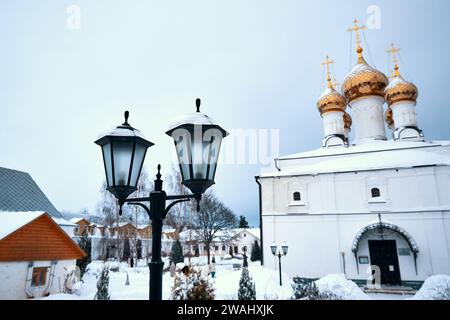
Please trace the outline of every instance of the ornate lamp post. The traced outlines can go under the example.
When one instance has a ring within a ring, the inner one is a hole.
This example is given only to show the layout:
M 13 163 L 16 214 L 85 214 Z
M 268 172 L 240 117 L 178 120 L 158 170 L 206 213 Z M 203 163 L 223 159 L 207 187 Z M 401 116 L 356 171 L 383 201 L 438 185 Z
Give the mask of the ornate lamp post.
M 275 243 L 270 246 L 271 247 L 271 251 L 273 255 L 278 257 L 279 261 L 279 272 L 280 286 L 282 286 L 282 281 L 281 262 L 281 258 L 282 256 L 286 256 L 288 252 L 288 246 L 285 244 L 284 243 L 281 247 L 281 251 Z
M 200 112 L 200 99 L 196 99 L 197 112 L 184 115 L 176 119 L 167 132 L 174 140 L 181 172 L 183 184 L 193 192 L 188 195 L 167 195 L 163 188 L 160 171 L 161 167 L 159 164 L 154 189 L 148 197 L 127 199 L 136 189 L 147 149 L 154 144 L 145 139 L 139 131 L 128 124 L 129 112 L 125 111 L 125 123 L 106 134 L 94 143 L 102 147 L 104 165 L 108 189 L 118 200 L 120 214 L 125 203 L 142 207 L 148 214 L 152 222 L 152 259 L 149 264 L 150 272 L 150 300 L 162 300 L 162 273 L 164 264 L 161 259 L 161 240 L 163 221 L 169 211 L 175 204 L 193 199 L 197 199 L 197 210 L 199 210 L 199 202 L 203 193 L 214 184 L 214 180 L 220 148 L 222 140 L 228 133 L 208 117 Z M 143 203 L 150 202 L 149 208 Z M 173 201 L 167 205 L 166 201 Z

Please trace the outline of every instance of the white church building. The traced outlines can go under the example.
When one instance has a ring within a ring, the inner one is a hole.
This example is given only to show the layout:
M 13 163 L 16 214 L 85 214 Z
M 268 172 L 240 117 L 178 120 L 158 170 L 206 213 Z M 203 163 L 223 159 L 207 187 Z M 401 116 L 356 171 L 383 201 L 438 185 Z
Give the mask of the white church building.
M 275 159 L 276 172 L 262 174 L 256 178 L 260 188 L 260 203 L 264 267 L 278 269 L 278 260 L 271 254 L 270 245 L 286 243 L 289 247 L 288 254 L 282 258 L 282 268 L 289 276 L 316 279 L 329 274 L 344 273 L 347 278 L 363 283 L 371 277 L 372 272 L 382 285 L 418 286 L 429 276 L 436 274 L 450 274 L 450 141 L 428 141 L 423 135 L 416 118 L 417 87 L 401 77 L 397 63 L 391 81 L 381 72 L 373 68 L 364 60 L 359 35 L 360 27 L 356 24 L 358 62 L 342 83 L 342 94 L 335 91 L 328 68 L 326 90 L 316 104 L 323 120 L 324 136 L 322 148 Z M 354 129 L 355 139 L 349 142 L 349 129 Z M 331 62 L 328 58 L 325 64 L 329 67 Z M 386 127 L 391 131 L 388 138 Z

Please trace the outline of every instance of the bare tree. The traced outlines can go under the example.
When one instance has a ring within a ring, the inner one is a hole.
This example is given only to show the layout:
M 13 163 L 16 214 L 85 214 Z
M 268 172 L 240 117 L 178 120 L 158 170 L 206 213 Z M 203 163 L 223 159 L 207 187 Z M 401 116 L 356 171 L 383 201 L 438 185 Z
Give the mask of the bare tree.
M 126 232 L 121 235 L 130 242 L 131 255 L 137 263 L 137 242 L 140 236 L 138 230 L 139 226 L 145 224 L 149 224 L 149 218 L 147 214 L 143 208 L 139 206 L 133 206 L 125 205 L 123 208 L 123 221 L 128 222 L 132 224 L 134 228 L 129 228 Z M 135 198 L 148 197 L 150 192 L 153 190 L 153 183 L 150 178 L 148 173 L 145 168 L 143 168 L 140 175 L 138 182 L 137 189 L 134 193 L 130 195 L 130 198 Z
M 107 186 L 106 181 L 104 181 L 100 190 L 100 199 L 97 205 L 97 211 L 98 215 L 102 217 L 103 224 L 110 230 L 116 222 L 117 230 L 119 221 L 118 216 L 118 206 L 116 198 L 108 191 L 106 190 Z M 106 233 L 105 231 L 104 241 L 102 241 L 102 244 L 106 253 L 106 260 L 113 245 L 116 245 L 116 256 L 118 259 L 118 238 L 114 241 L 111 237 L 106 238 Z
M 184 228 L 190 224 L 190 214 L 193 209 L 191 209 L 196 207 L 196 202 L 194 200 L 189 202 L 183 202 L 173 207 L 168 214 L 165 220 L 165 223 L 175 229 L 176 229 L 178 234 L 182 232 Z M 191 192 L 182 184 L 182 179 L 181 174 L 179 169 L 177 165 L 172 165 L 171 171 L 166 180 L 167 180 L 168 188 L 169 192 L 178 195 L 187 195 Z
M 196 212 L 193 217 L 193 226 L 195 230 L 197 238 L 204 244 L 207 252 L 208 264 L 210 263 L 210 256 L 211 244 L 219 235 L 222 232 L 235 227 L 237 219 L 234 213 L 228 208 L 211 192 L 210 192 L 203 195 L 200 205 L 200 212 Z
M 114 244 L 116 248 L 115 252 L 117 260 L 120 260 L 120 242 L 124 237 L 131 242 L 131 251 L 136 248 L 137 238 L 137 231 L 130 235 L 130 232 L 119 232 L 120 228 L 119 227 L 120 222 L 130 222 L 137 228 L 139 224 L 148 222 L 148 217 L 143 208 L 125 205 L 122 211 L 122 216 L 119 216 L 119 209 L 117 200 L 107 189 L 106 180 L 102 185 L 100 192 L 101 196 L 97 206 L 97 211 L 100 216 L 103 217 L 103 224 L 109 228 L 107 229 L 116 228 L 115 239 L 110 238 L 102 242 L 107 246 L 106 251 L 108 252 Z M 142 169 L 138 182 L 137 189 L 130 197 L 141 197 L 148 196 L 153 187 L 153 185 L 145 169 Z M 132 254 L 137 255 L 135 249 Z

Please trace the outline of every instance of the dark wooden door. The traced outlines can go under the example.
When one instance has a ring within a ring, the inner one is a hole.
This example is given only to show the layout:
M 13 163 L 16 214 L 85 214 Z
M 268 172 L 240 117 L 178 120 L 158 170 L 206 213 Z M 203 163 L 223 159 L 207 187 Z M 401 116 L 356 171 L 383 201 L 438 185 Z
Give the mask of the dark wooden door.
M 371 265 L 375 265 L 380 268 L 381 276 L 381 284 L 392 285 L 401 285 L 401 279 L 399 265 L 396 242 L 395 240 L 368 240 L 371 263 Z

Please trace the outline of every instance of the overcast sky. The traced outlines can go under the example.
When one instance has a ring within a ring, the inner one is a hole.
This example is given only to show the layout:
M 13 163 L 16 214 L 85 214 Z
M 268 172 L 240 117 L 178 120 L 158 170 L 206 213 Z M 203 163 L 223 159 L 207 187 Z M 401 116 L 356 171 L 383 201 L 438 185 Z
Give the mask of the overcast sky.
M 153 176 L 157 162 L 162 164 L 164 173 L 169 166 L 174 143 L 164 134 L 171 119 L 181 113 L 194 111 L 194 98 L 202 98 L 202 110 L 227 129 L 279 129 L 279 154 L 284 155 L 321 147 L 322 123 L 314 103 L 324 87 L 324 75 L 321 63 L 327 53 L 336 61 L 335 72 L 340 82 L 350 68 L 350 37 L 347 31 L 355 17 L 366 23 L 375 16 L 367 13 L 368 6 L 375 5 L 382 11 L 374 25 L 381 27 L 365 31 L 368 45 L 364 43 L 366 60 L 384 72 L 388 71 L 386 49 L 393 40 L 401 49 L 401 72 L 418 86 L 420 93 L 417 110 L 420 125 L 428 139 L 450 139 L 450 108 L 449 95 L 450 47 L 448 42 L 450 2 L 409 0 L 381 1 L 192 0 L 188 1 L 48 0 L 0 0 L 0 166 L 29 172 L 59 210 L 77 211 L 83 208 L 95 209 L 104 175 L 100 149 L 93 143 L 99 133 L 123 122 L 123 110 L 130 110 L 130 123 L 156 144 L 148 153 L 145 165 Z M 217 171 L 215 191 L 236 214 L 246 215 L 253 226 L 258 223 L 258 190 L 254 178 L 266 164 L 223 164 Z M 76 30 L 76 12 L 67 10 L 71 4 L 80 7 L 80 28 Z

